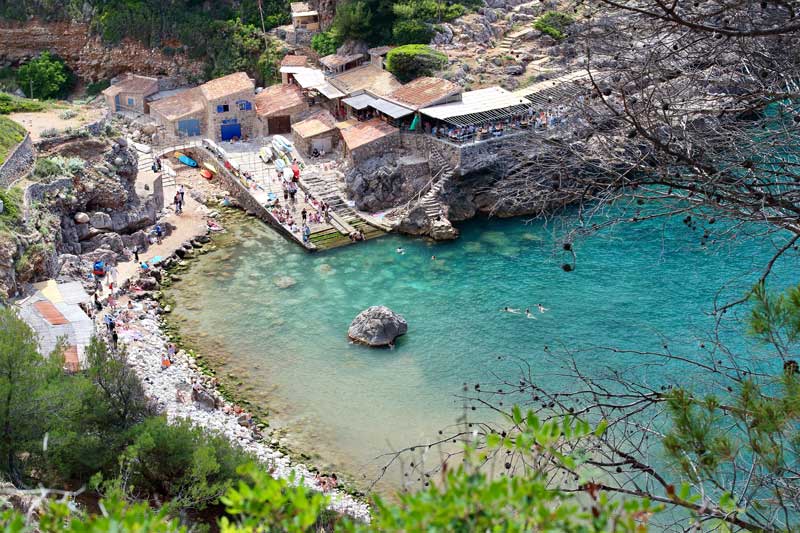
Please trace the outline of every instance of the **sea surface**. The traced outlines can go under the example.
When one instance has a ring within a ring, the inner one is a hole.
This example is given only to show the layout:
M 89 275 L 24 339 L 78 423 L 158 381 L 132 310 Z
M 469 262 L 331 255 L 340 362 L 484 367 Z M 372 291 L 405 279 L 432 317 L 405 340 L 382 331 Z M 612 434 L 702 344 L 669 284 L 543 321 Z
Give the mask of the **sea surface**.
M 575 242 L 576 259 L 562 249 L 560 233 L 573 222 L 568 218 L 549 223 L 480 219 L 461 225 L 461 239 L 441 244 L 394 235 L 324 253 L 308 254 L 253 219 L 231 228 L 217 250 L 201 257 L 170 291 L 177 301 L 172 317 L 181 325 L 183 337 L 212 361 L 220 377 L 248 399 L 268 407 L 271 427 L 284 429 L 283 442 L 310 455 L 314 464 L 348 473 L 365 485 L 377 476 L 392 450 L 434 439 L 441 429 L 451 428 L 464 413 L 463 385 L 517 378 L 519 360 L 548 385 L 569 390 L 577 385 L 569 375 L 553 371 L 553 356 L 545 357 L 544 348 L 572 351 L 585 374 L 635 366 L 638 356 L 590 348 L 594 346 L 641 350 L 658 349 L 664 345 L 690 357 L 713 328 L 712 301 L 738 298 L 751 286 L 780 241 L 732 234 L 715 243 L 713 231 L 706 248 L 700 245 L 702 229 L 692 230 L 679 219 L 623 225 Z M 386 305 L 405 317 L 410 329 L 393 350 L 368 348 L 348 343 L 346 332 L 353 317 L 370 305 Z M 641 379 L 654 383 L 694 383 L 697 376 L 669 363 L 642 369 Z M 779 262 L 769 283 L 777 290 L 795 282 L 796 255 Z M 723 338 L 745 361 L 754 347 L 740 336 L 741 327 L 734 322 L 723 327 Z M 384 483 L 399 483 L 398 472 L 390 472 Z M 501 311 L 506 306 L 522 311 L 519 315 Z M 574 264 L 574 271 L 565 272 L 563 263 Z M 530 308 L 535 319 L 525 318 L 524 309 Z M 542 314 L 535 306 L 540 303 L 548 310 Z

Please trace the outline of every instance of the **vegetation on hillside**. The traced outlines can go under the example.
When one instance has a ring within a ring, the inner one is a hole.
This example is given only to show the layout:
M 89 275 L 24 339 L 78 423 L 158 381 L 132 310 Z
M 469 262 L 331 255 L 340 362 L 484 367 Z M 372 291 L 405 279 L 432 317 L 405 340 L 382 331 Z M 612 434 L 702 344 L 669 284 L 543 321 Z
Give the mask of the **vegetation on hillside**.
M 21 98 L 5 93 L 0 92 L 0 115 L 18 112 L 36 112 L 41 111 L 45 108 L 45 104 L 39 101 L 25 98 Z
M 569 15 L 555 11 L 548 11 L 537 18 L 534 22 L 533 27 L 545 34 L 557 40 L 562 40 L 567 37 L 566 28 L 574 22 L 574 19 Z
M 407 82 L 418 77 L 431 75 L 435 72 L 442 69 L 447 66 L 447 57 L 442 53 L 437 51 L 426 45 L 405 45 L 392 50 L 387 54 L 386 63 L 386 69 L 394 74 L 401 82 Z
M 75 84 L 75 77 L 62 59 L 46 51 L 20 66 L 16 75 L 18 84 L 28 98 L 47 99 L 66 96 Z
M 25 135 L 26 131 L 24 127 L 8 118 L 9 117 L 0 116 L 0 165 L 4 162 L 9 153 L 18 143 L 22 141 Z

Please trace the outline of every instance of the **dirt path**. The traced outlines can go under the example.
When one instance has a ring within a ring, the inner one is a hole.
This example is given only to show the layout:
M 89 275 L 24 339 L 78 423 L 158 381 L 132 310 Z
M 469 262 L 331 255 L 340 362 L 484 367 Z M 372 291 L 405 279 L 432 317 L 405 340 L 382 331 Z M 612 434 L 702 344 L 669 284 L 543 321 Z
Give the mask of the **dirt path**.
M 76 106 L 64 106 L 66 107 L 49 109 L 39 112 L 30 112 L 12 113 L 8 116 L 13 120 L 23 125 L 30 133 L 31 137 L 34 142 L 41 139 L 41 132 L 47 129 L 52 129 L 63 130 L 67 128 L 79 128 L 102 118 L 105 109 L 98 107 Z M 62 117 L 64 112 L 70 110 L 76 113 L 74 117 L 66 119 Z

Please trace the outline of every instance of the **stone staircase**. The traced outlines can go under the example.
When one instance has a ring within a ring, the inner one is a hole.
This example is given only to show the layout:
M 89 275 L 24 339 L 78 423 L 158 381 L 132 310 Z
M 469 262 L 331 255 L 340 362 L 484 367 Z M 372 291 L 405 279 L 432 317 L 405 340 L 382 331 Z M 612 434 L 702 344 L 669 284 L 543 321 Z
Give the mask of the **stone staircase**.
M 442 205 L 438 195 L 453 175 L 454 169 L 450 163 L 439 151 L 435 146 L 431 146 L 430 155 L 430 159 L 434 166 L 438 171 L 438 177 L 426 194 L 421 197 L 419 204 L 423 206 L 427 217 L 434 220 L 439 215 L 442 210 Z
M 331 218 L 330 222 L 332 227 L 311 233 L 310 240 L 319 250 L 324 250 L 338 247 L 353 243 L 348 236 L 355 231 L 362 231 L 366 240 L 382 236 L 385 232 L 362 219 L 355 210 L 348 206 L 340 193 L 337 174 L 331 170 L 327 172 L 311 173 L 304 174 L 301 179 L 308 192 L 318 199 L 323 201 L 330 206 Z
M 501 52 L 506 53 L 510 53 L 514 45 L 516 39 L 509 35 L 505 35 L 497 47 Z

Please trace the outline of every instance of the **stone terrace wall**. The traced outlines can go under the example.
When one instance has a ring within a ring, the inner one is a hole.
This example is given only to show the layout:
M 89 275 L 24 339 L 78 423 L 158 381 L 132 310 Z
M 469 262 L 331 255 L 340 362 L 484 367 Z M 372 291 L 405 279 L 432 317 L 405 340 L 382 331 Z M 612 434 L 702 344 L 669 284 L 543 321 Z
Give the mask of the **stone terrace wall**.
M 29 172 L 33 167 L 35 160 L 35 150 L 30 135 L 26 133 L 25 137 L 21 143 L 9 154 L 6 160 L 0 167 L 0 187 L 7 188 L 15 181 Z

